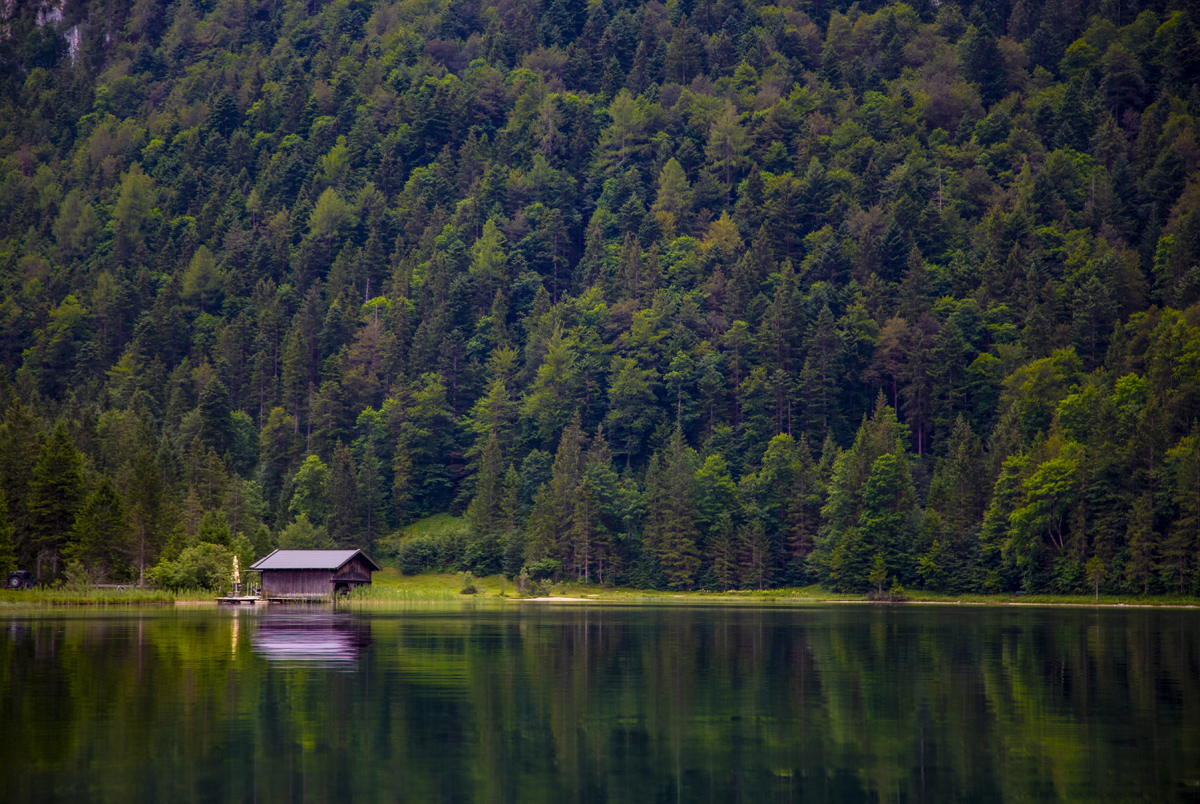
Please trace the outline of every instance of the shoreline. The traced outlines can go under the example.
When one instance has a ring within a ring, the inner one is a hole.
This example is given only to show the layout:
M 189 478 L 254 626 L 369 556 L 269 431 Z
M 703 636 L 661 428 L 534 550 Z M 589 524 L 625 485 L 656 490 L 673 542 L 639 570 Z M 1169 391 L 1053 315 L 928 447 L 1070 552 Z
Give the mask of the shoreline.
M 1189 596 L 1136 597 L 1112 596 L 1095 600 L 1090 596 L 1056 595 L 973 594 L 957 596 L 908 592 L 909 598 L 897 601 L 871 601 L 864 595 L 842 595 L 814 587 L 760 591 L 707 592 L 703 591 L 667 592 L 652 590 L 603 588 L 566 583 L 558 584 L 552 592 L 532 597 L 517 597 L 511 584 L 498 576 L 475 579 L 479 594 L 461 595 L 458 576 L 447 574 L 400 575 L 392 568 L 378 573 L 369 593 L 336 604 L 340 607 L 359 608 L 456 603 L 482 604 L 527 603 L 538 604 L 648 606 L 696 605 L 703 606 L 821 606 L 843 604 L 894 606 L 1054 607 L 1069 608 L 1157 609 L 1200 609 L 1200 598 Z M 122 593 L 91 594 L 87 592 L 46 594 L 0 591 L 0 612 L 72 608 L 128 608 L 132 607 L 217 608 L 219 593 L 148 594 L 146 589 Z

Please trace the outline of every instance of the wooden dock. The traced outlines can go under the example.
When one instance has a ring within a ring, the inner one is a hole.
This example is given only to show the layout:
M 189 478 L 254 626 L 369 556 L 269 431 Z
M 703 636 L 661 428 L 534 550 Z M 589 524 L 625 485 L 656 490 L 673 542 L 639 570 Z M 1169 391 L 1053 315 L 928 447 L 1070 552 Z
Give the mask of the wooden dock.
M 216 598 L 217 605 L 242 605 L 244 604 L 253 605 L 263 600 L 258 596 L 225 596 Z
M 265 595 L 261 598 L 268 603 L 272 604 L 289 603 L 327 603 L 332 602 L 332 596 L 328 594 L 274 594 L 270 595 Z

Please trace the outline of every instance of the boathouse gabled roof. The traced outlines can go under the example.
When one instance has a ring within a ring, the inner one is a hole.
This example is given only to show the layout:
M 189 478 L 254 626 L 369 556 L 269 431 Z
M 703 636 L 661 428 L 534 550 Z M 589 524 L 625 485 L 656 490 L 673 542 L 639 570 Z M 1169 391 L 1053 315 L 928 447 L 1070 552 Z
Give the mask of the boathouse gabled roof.
M 381 569 L 376 563 L 360 550 L 291 550 L 277 549 L 253 564 L 249 569 L 257 571 L 266 570 L 287 570 L 291 569 L 314 570 L 338 570 L 357 555 L 361 555 L 377 572 Z

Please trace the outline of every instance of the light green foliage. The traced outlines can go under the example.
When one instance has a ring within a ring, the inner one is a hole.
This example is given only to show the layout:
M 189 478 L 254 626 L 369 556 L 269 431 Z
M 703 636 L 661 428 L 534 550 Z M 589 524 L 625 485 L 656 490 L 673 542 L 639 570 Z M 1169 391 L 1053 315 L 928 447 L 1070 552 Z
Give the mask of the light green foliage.
M 184 275 L 183 284 L 183 296 L 196 303 L 203 315 L 207 304 L 211 307 L 221 291 L 224 278 L 216 264 L 214 256 L 207 246 L 201 245 L 194 254 Z
M 173 590 L 200 589 L 218 592 L 229 592 L 234 554 L 226 546 L 205 542 L 184 549 L 174 561 L 162 561 L 148 573 L 147 580 L 156 587 Z
M 301 513 L 280 532 L 278 540 L 279 548 L 284 549 L 308 550 L 315 549 L 332 549 L 336 546 L 323 526 L 315 525 L 311 522 L 306 514 Z
M 300 467 L 292 481 L 294 491 L 288 506 L 289 511 L 298 515 L 303 515 L 318 525 L 324 524 L 329 512 L 329 502 L 327 485 L 329 481 L 329 469 L 316 455 L 309 455 Z

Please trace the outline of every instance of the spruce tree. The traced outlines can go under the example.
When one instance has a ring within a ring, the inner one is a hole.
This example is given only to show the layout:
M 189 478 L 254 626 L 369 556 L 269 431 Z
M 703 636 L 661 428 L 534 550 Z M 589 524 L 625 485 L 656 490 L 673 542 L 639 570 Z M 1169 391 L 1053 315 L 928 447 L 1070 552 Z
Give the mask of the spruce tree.
M 327 491 L 328 511 L 327 530 L 334 543 L 341 547 L 355 546 L 357 529 L 356 515 L 359 501 L 359 493 L 354 471 L 354 461 L 349 449 L 339 440 L 336 444 L 328 471 Z
M 71 530 L 68 544 L 64 550 L 64 559 L 81 561 L 93 577 L 108 577 L 112 575 L 123 575 L 124 556 L 128 550 L 127 540 L 130 532 L 123 504 L 108 477 L 102 477 L 83 503 L 75 517 Z
M 696 454 L 684 441 L 682 430 L 677 427 L 670 440 L 647 476 L 647 542 L 659 565 L 667 584 L 674 588 L 691 588 L 700 564 L 700 558 L 697 544 L 699 533 L 695 494 Z
M 17 559 L 13 541 L 14 529 L 9 515 L 9 511 L 4 492 L 0 488 L 0 577 L 7 578 L 7 573 L 17 569 Z
M 33 543 L 37 550 L 39 573 L 43 559 L 49 560 L 52 574 L 57 574 L 62 549 L 67 543 L 69 531 L 85 494 L 82 457 L 75 447 L 67 431 L 65 422 L 59 420 L 43 446 L 33 470 L 30 484 L 28 505 Z

